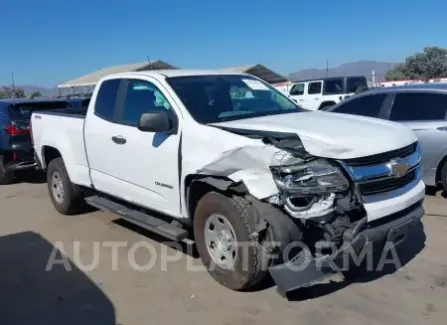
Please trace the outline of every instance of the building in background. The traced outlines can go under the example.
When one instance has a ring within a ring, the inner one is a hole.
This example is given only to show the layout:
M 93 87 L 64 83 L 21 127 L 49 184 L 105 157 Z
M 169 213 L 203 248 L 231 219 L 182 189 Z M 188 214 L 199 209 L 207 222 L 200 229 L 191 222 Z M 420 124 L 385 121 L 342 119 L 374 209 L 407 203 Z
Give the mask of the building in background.
M 96 83 L 102 78 L 108 75 L 121 72 L 142 71 L 159 70 L 174 69 L 178 69 L 177 67 L 160 60 L 155 60 L 157 61 L 145 62 L 115 66 L 102 69 L 91 73 L 65 82 L 57 86 L 59 91 L 59 96 L 71 96 L 76 95 L 91 94 Z M 223 72 L 237 72 L 250 74 L 262 79 L 267 82 L 273 85 L 288 81 L 285 77 L 275 72 L 260 64 L 254 64 L 250 65 L 238 66 L 219 69 L 216 70 Z
M 268 83 L 275 86 L 281 83 L 287 82 L 287 78 L 275 72 L 260 64 L 252 64 L 254 65 L 249 65 L 230 67 L 228 68 L 218 69 L 218 71 L 225 72 L 234 72 L 245 73 L 250 74 L 264 80 Z
M 74 79 L 65 82 L 57 86 L 60 95 L 70 96 L 76 94 L 90 94 L 93 90 L 94 87 L 99 80 L 107 75 L 124 72 L 156 70 L 178 69 L 178 68 L 163 61 L 159 60 L 149 61 L 131 64 L 108 67 Z

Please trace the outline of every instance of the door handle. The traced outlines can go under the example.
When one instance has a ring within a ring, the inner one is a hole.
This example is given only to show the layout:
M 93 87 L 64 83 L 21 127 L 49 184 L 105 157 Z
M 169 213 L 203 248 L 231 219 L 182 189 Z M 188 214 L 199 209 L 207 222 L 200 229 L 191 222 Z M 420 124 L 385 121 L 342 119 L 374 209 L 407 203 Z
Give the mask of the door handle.
M 437 130 L 442 131 L 447 131 L 447 126 L 440 126 L 442 127 L 438 127 Z
M 121 145 L 126 143 L 126 139 L 124 137 L 120 136 L 113 136 L 112 139 L 112 141 L 116 143 L 116 144 L 120 144 Z

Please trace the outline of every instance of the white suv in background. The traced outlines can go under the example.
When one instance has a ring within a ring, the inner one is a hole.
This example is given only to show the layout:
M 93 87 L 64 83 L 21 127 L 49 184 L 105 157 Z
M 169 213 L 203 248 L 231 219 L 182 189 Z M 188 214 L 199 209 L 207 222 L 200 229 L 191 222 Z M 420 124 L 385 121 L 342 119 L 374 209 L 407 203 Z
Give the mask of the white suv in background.
M 334 77 L 300 81 L 295 83 L 290 89 L 289 96 L 303 108 L 309 110 L 318 110 L 332 106 L 362 90 L 367 89 L 367 79 L 363 76 L 349 76 L 345 77 Z

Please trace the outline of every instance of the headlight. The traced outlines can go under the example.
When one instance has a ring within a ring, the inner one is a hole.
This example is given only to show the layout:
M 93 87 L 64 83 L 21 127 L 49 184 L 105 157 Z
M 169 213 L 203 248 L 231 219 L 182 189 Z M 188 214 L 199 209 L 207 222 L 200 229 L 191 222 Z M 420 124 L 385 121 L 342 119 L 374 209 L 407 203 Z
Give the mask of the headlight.
M 296 165 L 282 166 L 275 169 L 282 175 L 288 174 L 282 177 L 275 177 L 278 186 L 289 192 L 292 195 L 299 195 L 320 194 L 330 192 L 341 192 L 347 190 L 349 187 L 349 183 L 340 170 L 333 166 L 323 159 L 320 159 L 305 163 L 301 163 Z

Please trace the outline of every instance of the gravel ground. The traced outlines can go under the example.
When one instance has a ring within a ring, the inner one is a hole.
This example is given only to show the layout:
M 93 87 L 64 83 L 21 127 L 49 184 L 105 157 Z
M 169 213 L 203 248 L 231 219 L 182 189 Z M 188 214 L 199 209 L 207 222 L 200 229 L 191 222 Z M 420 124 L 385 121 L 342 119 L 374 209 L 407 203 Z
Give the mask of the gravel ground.
M 287 324 L 388 324 L 444 324 L 447 317 L 447 220 L 446 199 L 441 195 L 427 197 L 423 228 L 415 229 L 409 242 L 398 251 L 403 267 L 397 271 L 386 268 L 381 272 L 372 272 L 363 277 L 350 281 L 335 277 L 326 283 L 297 293 L 288 301 L 277 294 L 275 288 L 267 285 L 256 292 L 233 292 L 217 284 L 200 268 L 201 262 L 193 253 L 188 254 L 165 245 L 162 239 L 116 219 L 116 215 L 94 211 L 74 217 L 61 216 L 53 208 L 48 197 L 45 184 L 24 182 L 0 188 L 0 285 L 0 324 L 92 324 L 96 325 L 181 324 Z M 142 266 L 150 262 L 154 265 L 145 270 L 132 268 L 132 263 Z M 119 243 L 115 254 L 109 245 Z

